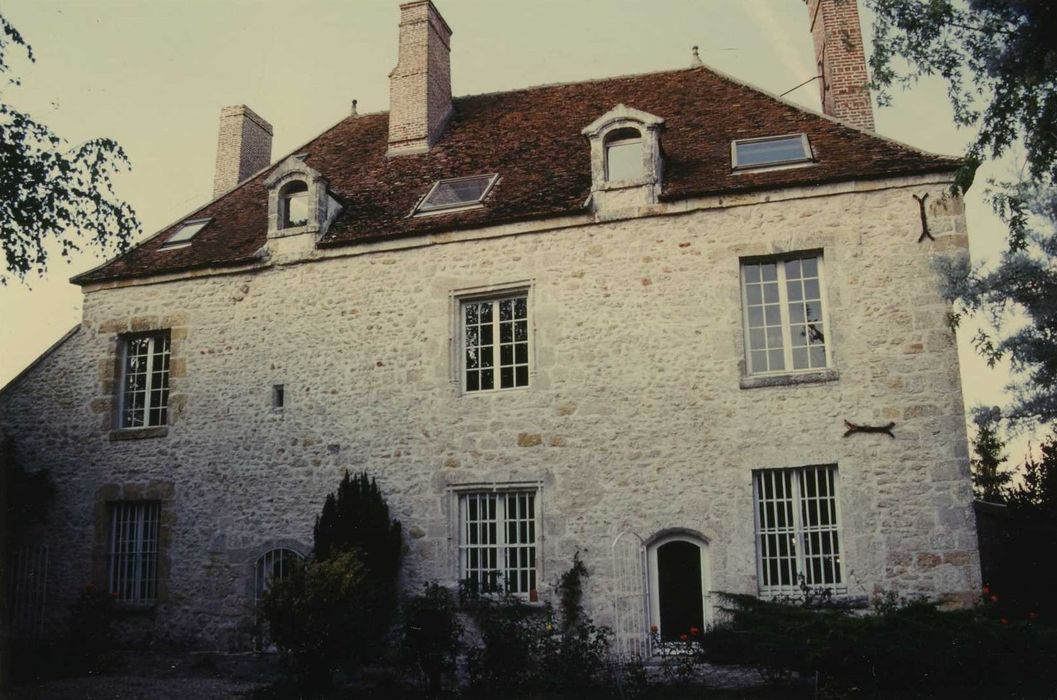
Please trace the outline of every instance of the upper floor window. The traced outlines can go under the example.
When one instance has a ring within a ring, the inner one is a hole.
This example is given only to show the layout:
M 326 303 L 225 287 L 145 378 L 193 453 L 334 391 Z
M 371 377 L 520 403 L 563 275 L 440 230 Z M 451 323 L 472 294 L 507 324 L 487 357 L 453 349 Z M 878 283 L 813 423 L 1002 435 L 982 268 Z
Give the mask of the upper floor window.
M 170 337 L 168 330 L 144 335 L 128 336 L 124 337 L 121 384 L 120 424 L 122 428 L 130 428 L 166 425 L 169 388 Z
M 753 475 L 759 584 L 761 593 L 799 593 L 801 577 L 807 586 L 840 588 L 844 585 L 837 491 L 837 467 L 829 465 L 784 469 L 756 470 Z
M 532 597 L 537 587 L 537 518 L 536 509 L 537 495 L 535 491 L 514 490 L 507 492 L 466 493 L 461 495 L 459 501 L 459 522 L 460 578 L 470 582 L 482 593 L 508 593 Z
M 304 181 L 296 180 L 283 186 L 280 192 L 280 211 L 281 223 L 280 228 L 288 228 L 299 227 L 307 225 L 309 216 L 308 186 Z
M 605 157 L 606 179 L 610 182 L 635 181 L 642 180 L 644 176 L 642 138 L 641 133 L 635 128 L 621 128 L 609 132 L 605 138 Z
M 108 590 L 123 602 L 133 604 L 150 604 L 157 600 L 160 506 L 157 501 L 113 502 L 110 507 L 110 534 L 108 540 Z
M 830 349 L 827 340 L 827 324 L 822 292 L 822 257 L 819 253 L 775 259 L 744 261 L 741 266 L 742 288 L 748 374 L 758 375 L 822 369 L 829 366 Z
M 189 246 L 191 241 L 211 220 L 209 218 L 185 222 L 177 231 L 167 238 L 161 246 L 161 249 L 168 249 Z
M 806 133 L 793 135 L 736 140 L 732 144 L 732 166 L 735 170 L 808 162 L 812 160 L 812 154 Z
M 415 213 L 422 213 L 468 207 L 480 204 L 493 186 L 497 178 L 497 174 L 490 174 L 440 180 L 434 183 L 430 189 L 416 207 Z
M 496 299 L 462 301 L 461 306 L 463 388 L 467 393 L 528 386 L 529 380 L 529 330 L 527 293 Z

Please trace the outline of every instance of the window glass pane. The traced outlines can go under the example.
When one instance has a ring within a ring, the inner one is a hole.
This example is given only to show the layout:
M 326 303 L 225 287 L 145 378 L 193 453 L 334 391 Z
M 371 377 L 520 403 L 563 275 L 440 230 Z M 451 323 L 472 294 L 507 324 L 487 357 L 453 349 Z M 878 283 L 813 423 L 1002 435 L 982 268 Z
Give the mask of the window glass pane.
M 418 211 L 425 211 L 476 204 L 483 198 L 495 176 L 491 174 L 471 177 L 439 181 L 426 198 L 419 206 Z
M 636 140 L 606 145 L 606 164 L 607 180 L 612 182 L 633 181 L 641 180 L 643 176 L 643 149 L 641 140 Z
M 764 140 L 746 141 L 735 142 L 736 158 L 735 167 L 749 167 L 759 165 L 801 161 L 810 157 L 805 149 L 803 139 L 799 135 Z
M 465 391 L 478 391 L 528 386 L 529 367 L 527 308 L 527 296 L 519 296 L 492 301 L 474 302 L 463 302 L 464 369 L 466 376 Z M 494 386 L 496 367 L 498 371 L 499 387 Z
M 308 192 L 299 193 L 288 195 L 286 199 L 286 211 L 287 217 L 284 224 L 289 227 L 305 226 L 308 222 Z
M 162 248 L 166 247 L 173 246 L 188 242 L 209 223 L 209 220 L 195 222 L 185 223 L 163 243 Z

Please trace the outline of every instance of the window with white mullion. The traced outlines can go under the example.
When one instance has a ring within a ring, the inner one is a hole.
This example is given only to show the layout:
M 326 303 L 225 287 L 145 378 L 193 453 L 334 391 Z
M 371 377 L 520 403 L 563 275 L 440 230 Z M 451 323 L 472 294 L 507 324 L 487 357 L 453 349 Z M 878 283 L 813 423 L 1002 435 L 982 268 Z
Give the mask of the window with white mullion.
M 473 583 L 481 593 L 489 594 L 505 592 L 526 596 L 536 588 L 536 501 L 534 493 L 521 491 L 507 493 L 474 493 L 461 495 L 459 507 L 461 524 L 460 558 L 462 578 Z
M 468 392 L 488 391 L 528 386 L 529 380 L 528 296 L 521 295 L 491 300 L 467 301 L 462 302 L 463 378 L 463 389 Z
M 111 531 L 108 561 L 108 589 L 122 601 L 135 604 L 151 603 L 156 599 L 160 517 L 160 505 L 156 502 L 119 502 L 111 505 Z
M 754 496 L 756 507 L 757 546 L 761 592 L 768 593 L 797 593 L 801 575 L 806 586 L 843 586 L 835 466 L 818 466 L 792 469 L 761 470 L 754 473 Z
M 822 285 L 822 259 L 820 255 L 813 254 L 771 260 L 742 262 L 742 292 L 745 326 L 746 357 L 750 374 L 773 374 L 824 369 L 830 365 Z
M 170 337 L 166 332 L 143 336 L 130 337 L 125 340 L 122 377 L 121 426 L 126 428 L 165 425 L 167 421 L 167 405 L 169 386 Z

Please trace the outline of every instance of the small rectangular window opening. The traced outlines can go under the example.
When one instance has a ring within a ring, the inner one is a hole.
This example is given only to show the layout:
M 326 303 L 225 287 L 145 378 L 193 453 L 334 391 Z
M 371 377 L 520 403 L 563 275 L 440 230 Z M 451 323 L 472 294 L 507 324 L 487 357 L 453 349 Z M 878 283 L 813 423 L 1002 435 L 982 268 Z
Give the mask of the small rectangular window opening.
M 284 408 L 285 394 L 284 384 L 275 384 L 272 388 L 272 407 L 279 409 Z
M 812 160 L 812 154 L 806 134 L 797 134 L 793 135 L 737 140 L 732 143 L 732 167 L 737 170 L 787 164 L 807 162 Z
M 435 183 L 416 208 L 415 213 L 423 213 L 472 206 L 479 204 L 487 194 L 497 179 L 497 174 L 475 176 L 440 180 Z
M 204 227 L 208 225 L 211 219 L 194 220 L 186 222 L 162 244 L 161 249 L 165 249 L 189 246 L 191 241 Z

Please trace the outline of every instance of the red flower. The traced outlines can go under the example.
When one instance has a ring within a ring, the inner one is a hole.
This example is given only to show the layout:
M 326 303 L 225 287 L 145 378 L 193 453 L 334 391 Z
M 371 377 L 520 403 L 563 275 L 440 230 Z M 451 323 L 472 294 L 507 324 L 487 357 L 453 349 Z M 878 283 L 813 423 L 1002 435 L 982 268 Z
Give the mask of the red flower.
M 696 627 L 691 627 L 689 631 L 691 636 L 698 636 L 700 633 L 700 629 Z
M 985 584 L 982 589 L 983 594 L 985 595 L 989 595 L 991 591 L 990 590 L 989 585 Z
M 657 625 L 656 624 L 652 624 L 651 626 L 650 624 L 650 630 L 651 634 L 655 634 L 658 633 L 659 629 Z
M 687 634 L 684 634 L 680 635 L 680 640 L 685 642 L 686 641 L 688 640 L 688 636 Z
M 993 603 L 998 603 L 1000 598 L 996 595 L 991 595 L 989 600 Z
M 1000 623 L 1003 625 L 1008 625 L 1009 623 L 1008 619 L 1003 617 L 1003 618 L 1000 619 Z

